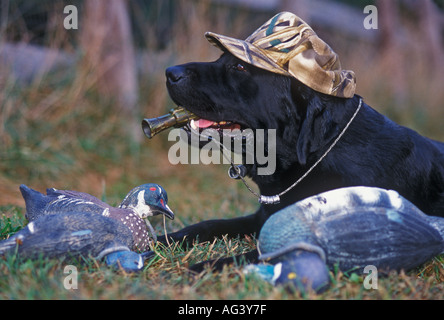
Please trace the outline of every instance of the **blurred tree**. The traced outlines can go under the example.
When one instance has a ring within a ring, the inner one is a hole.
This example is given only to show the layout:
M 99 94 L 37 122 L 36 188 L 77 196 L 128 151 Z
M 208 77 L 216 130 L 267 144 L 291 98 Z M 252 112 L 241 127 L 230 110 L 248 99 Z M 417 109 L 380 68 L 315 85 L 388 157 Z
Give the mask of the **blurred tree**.
M 442 32 L 444 29 L 444 18 L 438 9 L 437 5 L 430 0 L 420 0 L 418 1 L 411 1 L 411 5 L 418 9 L 419 23 L 419 27 L 422 29 L 421 32 L 424 36 L 425 47 L 424 49 L 426 56 L 425 61 L 429 61 L 429 71 L 437 70 L 436 67 L 444 65 L 444 48 L 442 38 Z
M 433 78 L 437 73 L 442 72 L 444 63 L 444 48 L 442 39 L 443 25 L 443 15 L 436 3 L 431 0 L 405 0 L 395 1 L 377 0 L 377 5 L 379 14 L 380 28 L 380 37 L 379 50 L 380 58 L 385 66 L 387 71 L 386 75 L 389 77 L 393 92 L 395 96 L 396 104 L 400 107 L 405 104 L 408 91 L 406 68 L 409 64 L 409 60 L 413 57 L 420 58 L 429 78 Z M 401 21 L 409 16 L 408 23 Z
M 405 67 L 405 56 L 402 49 L 403 30 L 400 19 L 399 8 L 397 1 L 377 0 L 376 4 L 378 9 L 379 17 L 380 38 L 379 39 L 379 51 L 381 62 L 385 65 L 384 69 L 388 71 L 386 75 L 389 79 L 388 83 L 391 84 L 395 99 L 395 103 L 399 106 L 403 105 L 406 98 L 406 79 L 404 65 Z
M 100 0 L 89 0 L 84 2 L 84 18 L 80 25 L 81 34 L 80 43 L 84 53 L 84 58 L 88 66 L 96 77 L 97 87 L 100 93 L 113 99 L 118 105 L 124 117 L 131 121 L 128 127 L 130 134 L 135 141 L 140 140 L 140 126 L 136 119 L 138 103 L 138 85 L 135 56 L 129 17 L 126 0 L 116 0 L 104 2 Z

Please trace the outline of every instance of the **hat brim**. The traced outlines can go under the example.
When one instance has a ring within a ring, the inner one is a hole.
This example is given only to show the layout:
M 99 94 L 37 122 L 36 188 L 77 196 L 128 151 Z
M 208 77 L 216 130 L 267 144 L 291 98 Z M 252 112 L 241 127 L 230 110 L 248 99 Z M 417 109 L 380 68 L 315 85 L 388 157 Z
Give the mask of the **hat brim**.
M 264 27 L 259 28 L 255 33 L 256 37 L 251 36 L 245 41 L 210 32 L 205 33 L 206 39 L 213 45 L 225 52 L 229 52 L 239 59 L 256 67 L 275 73 L 295 78 L 314 90 L 329 95 L 345 98 L 353 97 L 356 86 L 356 80 L 353 71 L 347 70 L 342 70 L 336 53 L 307 26 L 303 31 L 299 31 L 296 35 L 294 30 L 288 30 L 284 29 L 267 35 L 269 28 L 267 22 Z M 258 46 L 259 40 L 268 39 L 262 43 L 270 44 L 270 47 Z M 258 36 L 257 32 L 261 33 L 266 26 L 265 36 Z
M 259 68 L 276 73 L 288 76 L 292 76 L 291 74 L 272 60 L 265 54 L 263 53 L 261 49 L 253 44 L 246 41 L 233 38 L 211 32 L 206 32 L 205 35 L 206 39 L 213 45 L 217 47 L 223 51 L 228 51 L 229 52 L 241 60 Z

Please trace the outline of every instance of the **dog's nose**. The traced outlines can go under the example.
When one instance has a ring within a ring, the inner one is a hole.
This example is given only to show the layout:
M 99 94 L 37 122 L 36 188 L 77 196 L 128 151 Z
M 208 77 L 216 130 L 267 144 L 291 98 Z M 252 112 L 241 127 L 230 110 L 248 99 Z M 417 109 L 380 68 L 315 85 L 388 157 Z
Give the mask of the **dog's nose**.
M 186 70 L 184 67 L 180 66 L 174 66 L 166 69 L 166 76 L 169 81 L 174 83 L 179 81 L 183 78 L 184 78 L 186 74 Z

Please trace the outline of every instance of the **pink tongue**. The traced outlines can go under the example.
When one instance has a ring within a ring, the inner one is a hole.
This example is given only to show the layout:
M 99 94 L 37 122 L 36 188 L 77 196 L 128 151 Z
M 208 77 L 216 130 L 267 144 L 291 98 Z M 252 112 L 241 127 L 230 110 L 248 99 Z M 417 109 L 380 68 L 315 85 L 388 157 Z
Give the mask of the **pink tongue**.
M 213 121 L 209 121 L 204 119 L 199 119 L 199 120 L 195 122 L 199 128 L 206 128 L 212 126 L 214 122 Z

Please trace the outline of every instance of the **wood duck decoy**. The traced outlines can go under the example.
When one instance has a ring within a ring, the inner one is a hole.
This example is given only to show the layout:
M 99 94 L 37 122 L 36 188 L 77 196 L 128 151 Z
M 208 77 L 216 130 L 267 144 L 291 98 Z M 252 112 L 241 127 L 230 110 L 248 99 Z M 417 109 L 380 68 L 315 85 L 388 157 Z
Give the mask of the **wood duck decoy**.
M 168 199 L 166 191 L 159 185 L 150 183 L 141 185 L 134 188 L 128 193 L 118 207 L 113 207 L 93 196 L 89 194 L 77 191 L 65 190 L 58 190 L 54 188 L 47 189 L 46 195 L 22 185 L 20 187 L 26 206 L 26 217 L 28 221 L 32 221 L 43 215 L 49 215 L 75 211 L 88 212 L 99 214 L 103 216 L 118 220 L 129 227 L 134 236 L 135 250 L 144 251 L 149 247 L 149 231 L 155 242 L 157 239 L 153 228 L 147 218 L 161 213 L 171 219 L 174 219 L 174 214 L 168 206 Z
M 57 257 L 65 255 L 91 255 L 97 258 L 105 257 L 108 264 L 122 267 L 128 271 L 140 270 L 143 265 L 143 260 L 153 253 L 149 252 L 138 254 L 134 251 L 146 251 L 149 247 L 149 235 L 147 231 L 147 226 L 155 238 L 155 233 L 148 221 L 147 217 L 163 214 L 173 220 L 174 214 L 167 204 L 168 200 L 166 191 L 160 186 L 156 184 L 145 184 L 132 189 L 117 208 L 111 206 L 88 194 L 76 191 L 48 189 L 46 195 L 22 185 L 20 187 L 26 206 L 26 216 L 29 221 L 27 226 L 8 239 L 0 242 L 0 255 L 16 250 L 22 256 L 33 258 L 42 255 L 49 257 Z
M 329 191 L 300 201 L 276 213 L 267 220 L 260 232 L 258 242 L 259 258 L 273 266 L 260 265 L 250 266 L 249 270 L 254 269 L 265 275 L 275 283 L 291 284 L 299 288 L 306 289 L 310 287 L 319 292 L 325 289 L 329 284 L 328 268 L 333 269 L 336 265 L 343 272 L 350 271 L 361 273 L 367 265 L 375 266 L 379 272 L 383 273 L 390 270 L 409 270 L 418 266 L 435 256 L 444 252 L 444 218 L 426 215 L 395 191 L 366 187 L 350 187 Z

